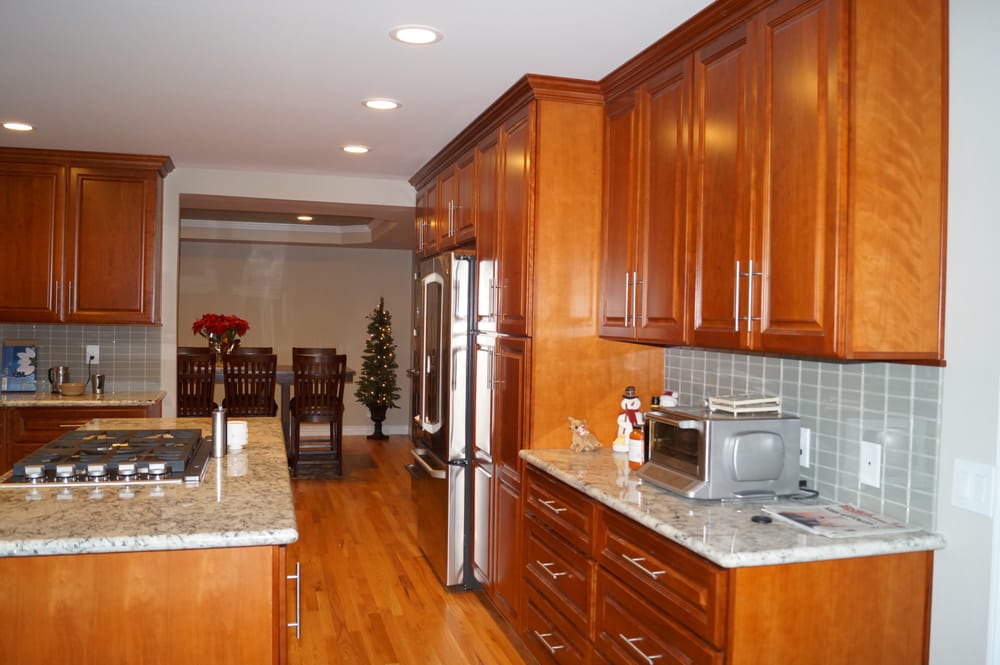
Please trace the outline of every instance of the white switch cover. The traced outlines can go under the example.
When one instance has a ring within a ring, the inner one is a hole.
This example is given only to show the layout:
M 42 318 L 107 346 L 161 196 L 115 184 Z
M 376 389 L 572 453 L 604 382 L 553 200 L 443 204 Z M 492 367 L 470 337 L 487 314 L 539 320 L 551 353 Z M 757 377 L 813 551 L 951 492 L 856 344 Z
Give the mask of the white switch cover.
M 882 446 L 876 443 L 866 441 L 862 441 L 860 449 L 860 461 L 859 478 L 861 483 L 877 488 L 881 487 L 882 455 Z
M 100 348 L 99 345 L 86 345 L 85 361 L 89 361 L 95 364 L 99 364 L 100 360 L 99 359 Z
M 810 457 L 811 429 L 804 427 L 800 427 L 800 454 L 799 461 L 801 467 L 808 468 L 810 467 Z
M 962 459 L 956 459 L 954 465 L 953 494 L 953 506 L 992 517 L 993 508 L 994 467 Z

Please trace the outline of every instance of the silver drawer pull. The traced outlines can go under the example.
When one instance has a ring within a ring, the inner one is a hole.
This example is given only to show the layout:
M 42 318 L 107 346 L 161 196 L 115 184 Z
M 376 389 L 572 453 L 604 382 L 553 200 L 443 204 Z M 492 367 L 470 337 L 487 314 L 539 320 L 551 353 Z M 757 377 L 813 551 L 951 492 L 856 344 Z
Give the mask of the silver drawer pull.
M 546 638 L 552 637 L 554 635 L 550 633 L 541 634 L 535 629 L 534 634 L 542 643 L 549 651 L 550 653 L 555 654 L 559 650 L 565 648 L 565 645 L 556 645 L 550 644 Z
M 652 665 L 656 659 L 662 658 L 663 654 L 648 655 L 634 644 L 644 639 L 642 637 L 628 638 L 619 632 L 619 638 L 625 642 L 630 648 L 649 664 Z
M 654 580 L 658 578 L 658 576 L 664 574 L 666 571 L 661 570 L 657 571 L 653 571 L 648 569 L 639 562 L 646 561 L 644 557 L 631 558 L 625 554 L 620 555 L 632 565 L 638 568 L 646 574 L 653 578 Z
M 567 510 L 567 508 L 561 508 L 555 507 L 555 502 L 551 500 L 545 500 L 539 499 L 540 503 L 550 509 L 554 513 L 558 514 Z
M 564 576 L 568 574 L 567 572 L 554 572 L 548 568 L 551 566 L 554 566 L 554 562 L 550 562 L 544 563 L 536 559 L 536 563 L 554 580 L 558 579 L 559 577 Z

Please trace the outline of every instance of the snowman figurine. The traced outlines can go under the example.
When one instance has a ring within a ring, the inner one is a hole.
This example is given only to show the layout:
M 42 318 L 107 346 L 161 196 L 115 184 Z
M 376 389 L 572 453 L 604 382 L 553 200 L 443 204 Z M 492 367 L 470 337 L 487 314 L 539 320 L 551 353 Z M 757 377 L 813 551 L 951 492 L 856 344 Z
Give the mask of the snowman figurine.
M 640 429 L 643 425 L 643 417 L 641 411 L 641 401 L 636 395 L 635 386 L 627 386 L 620 404 L 621 410 L 617 419 L 618 427 L 618 433 L 612 445 L 613 452 L 629 452 L 629 434 L 634 429 Z

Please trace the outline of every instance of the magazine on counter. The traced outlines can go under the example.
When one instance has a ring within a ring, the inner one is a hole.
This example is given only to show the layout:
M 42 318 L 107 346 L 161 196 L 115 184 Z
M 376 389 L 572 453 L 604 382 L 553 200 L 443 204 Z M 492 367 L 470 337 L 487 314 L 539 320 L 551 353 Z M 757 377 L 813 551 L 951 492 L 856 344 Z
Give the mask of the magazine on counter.
M 777 518 L 814 534 L 833 538 L 885 534 L 892 534 L 920 530 L 920 527 L 911 526 L 884 516 L 864 510 L 849 504 L 806 505 L 794 504 L 776 504 L 762 507 L 763 511 Z
M 36 382 L 38 362 L 37 355 L 37 340 L 4 340 L 0 354 L 0 391 L 9 392 L 34 392 L 36 388 Z

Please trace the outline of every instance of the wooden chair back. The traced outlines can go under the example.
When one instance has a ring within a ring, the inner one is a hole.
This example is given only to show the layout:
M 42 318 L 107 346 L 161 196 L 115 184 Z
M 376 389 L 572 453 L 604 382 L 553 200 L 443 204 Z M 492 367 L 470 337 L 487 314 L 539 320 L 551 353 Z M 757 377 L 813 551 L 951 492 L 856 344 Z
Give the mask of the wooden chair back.
M 177 358 L 177 417 L 210 417 L 215 405 L 213 398 L 215 380 L 216 360 L 214 354 L 210 352 L 204 353 L 178 353 Z
M 343 400 L 346 376 L 347 356 L 328 352 L 333 350 L 328 348 L 325 353 L 293 353 L 294 416 L 296 420 L 307 422 L 335 422 L 341 419 L 344 408 Z
M 336 347 L 292 347 L 292 356 L 299 355 L 331 355 L 336 354 Z
M 274 354 L 273 347 L 251 347 L 237 346 L 234 350 L 230 352 L 230 355 L 235 354 Z
M 277 358 L 275 354 L 231 353 L 223 357 L 223 375 L 225 395 L 224 405 L 229 417 L 241 417 L 274 416 L 277 411 L 277 404 L 274 398 Z

